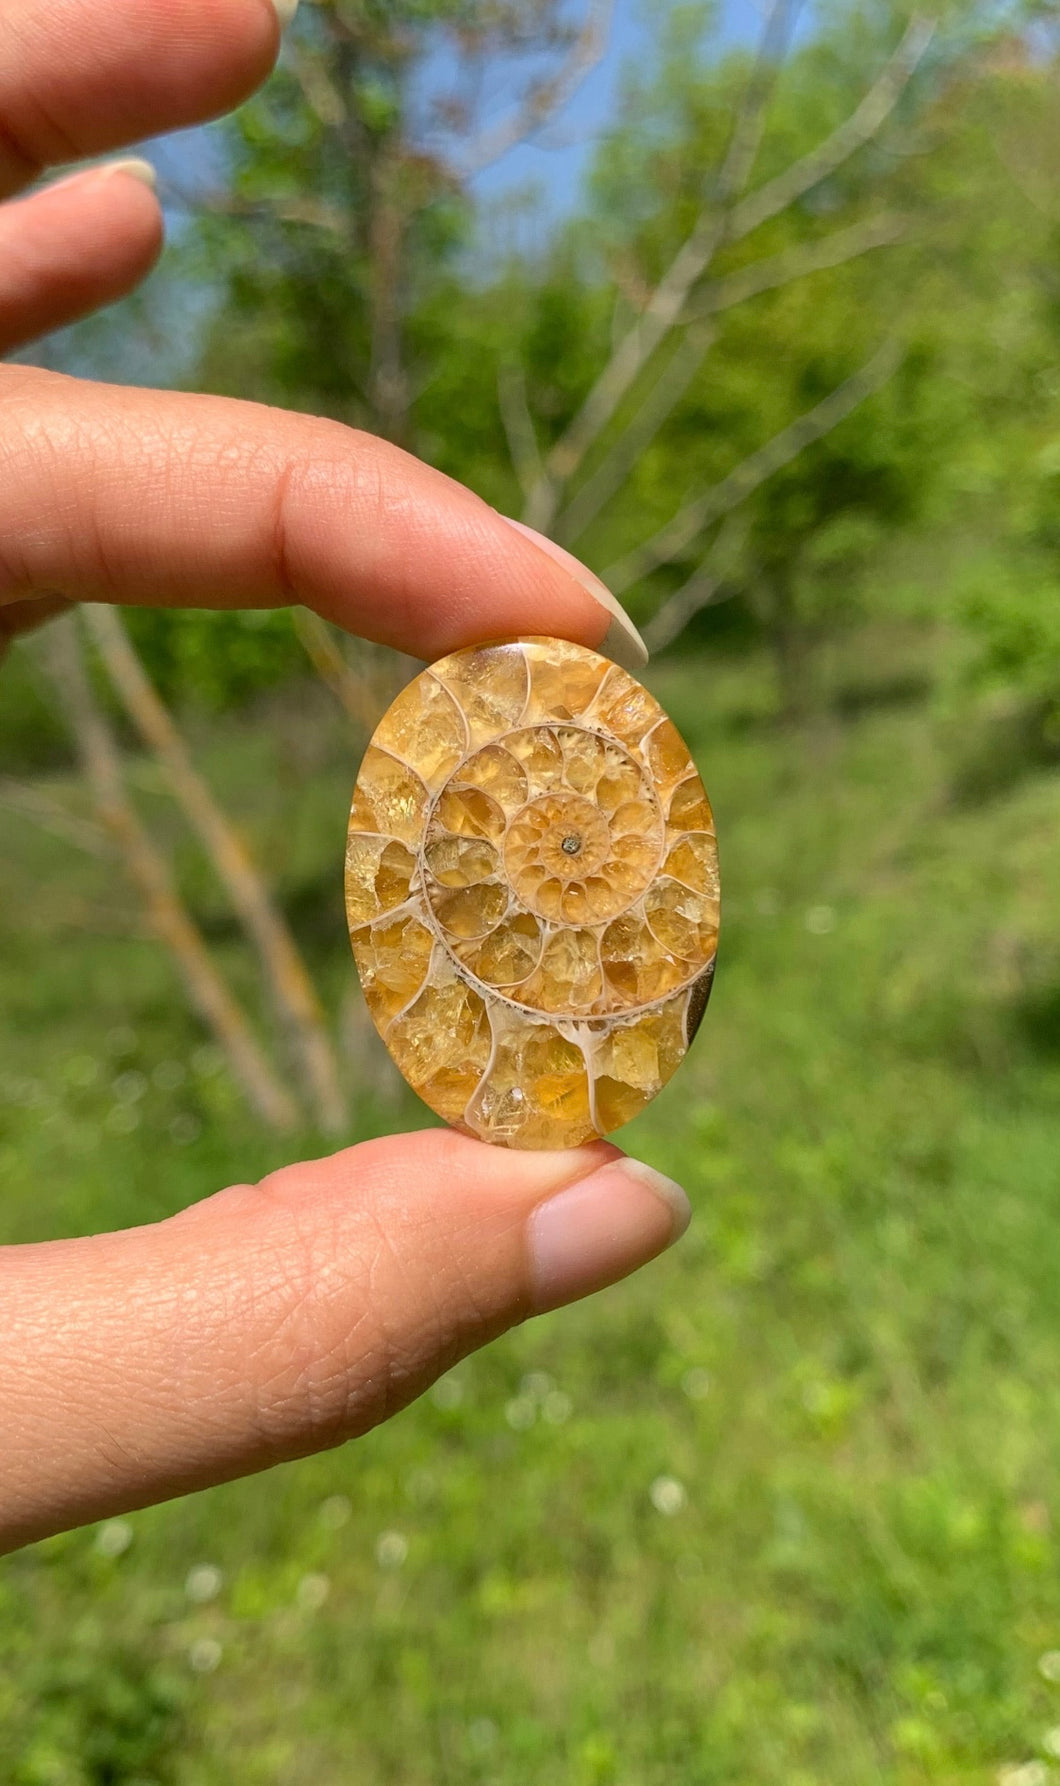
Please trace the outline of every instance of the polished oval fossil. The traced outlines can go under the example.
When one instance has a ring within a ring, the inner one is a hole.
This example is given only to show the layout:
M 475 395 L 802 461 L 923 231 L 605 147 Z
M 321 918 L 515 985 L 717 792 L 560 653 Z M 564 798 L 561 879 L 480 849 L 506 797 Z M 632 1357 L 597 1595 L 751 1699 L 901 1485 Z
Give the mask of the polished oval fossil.
M 691 1042 L 709 995 L 717 942 L 719 891 L 716 839 L 709 801 L 687 748 L 654 697 L 622 669 L 588 649 L 556 639 L 530 638 L 454 652 L 417 676 L 398 696 L 376 730 L 358 776 L 351 813 L 346 864 L 347 911 L 354 954 L 374 1024 L 405 1078 L 434 1111 L 456 1127 L 486 1141 L 518 1148 L 574 1147 L 609 1132 L 635 1116 L 671 1077 Z

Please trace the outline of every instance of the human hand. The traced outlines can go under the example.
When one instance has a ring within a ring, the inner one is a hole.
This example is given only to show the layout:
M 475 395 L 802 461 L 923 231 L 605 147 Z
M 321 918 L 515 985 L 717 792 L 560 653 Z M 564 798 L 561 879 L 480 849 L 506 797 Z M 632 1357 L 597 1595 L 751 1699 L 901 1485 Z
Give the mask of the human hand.
M 506 1153 L 443 1130 L 373 1141 L 221 1192 L 165 1222 L 121 1233 L 0 1250 L 0 1322 L 6 1363 L 0 1386 L 0 1548 L 336 1445 L 392 1414 L 461 1356 L 516 1322 L 606 1285 L 665 1248 L 688 1224 L 688 1204 L 679 1188 L 603 1143 L 568 1153 Z M 214 398 L 110 388 L 9 365 L 0 369 L 0 640 L 74 600 L 261 608 L 300 602 L 350 630 L 428 658 L 475 641 L 522 633 L 557 634 L 639 663 L 636 635 L 592 573 L 519 531 L 469 492 L 389 445 L 329 422 Z M 45 167 L 214 116 L 244 97 L 271 68 L 281 23 L 266 0 L 0 0 L 0 196 L 11 199 Z M 0 352 L 128 291 L 155 261 L 162 219 L 142 164 L 117 164 L 0 206 Z

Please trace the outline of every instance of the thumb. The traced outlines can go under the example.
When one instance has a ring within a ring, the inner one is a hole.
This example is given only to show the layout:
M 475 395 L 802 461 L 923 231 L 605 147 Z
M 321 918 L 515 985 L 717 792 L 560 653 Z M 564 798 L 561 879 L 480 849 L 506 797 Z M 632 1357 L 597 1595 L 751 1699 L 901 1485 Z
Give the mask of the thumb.
M 10 1249 L 0 1253 L 0 1296 L 9 1368 L 0 1387 L 0 1546 L 11 1548 L 59 1529 L 229 1479 L 342 1442 L 390 1416 L 462 1356 L 517 1322 L 604 1287 L 660 1252 L 686 1228 L 690 1209 L 680 1187 L 604 1143 L 566 1153 L 503 1152 L 444 1130 L 372 1142 L 276 1172 L 256 1186 L 234 1186 L 159 1225 L 104 1236 Z

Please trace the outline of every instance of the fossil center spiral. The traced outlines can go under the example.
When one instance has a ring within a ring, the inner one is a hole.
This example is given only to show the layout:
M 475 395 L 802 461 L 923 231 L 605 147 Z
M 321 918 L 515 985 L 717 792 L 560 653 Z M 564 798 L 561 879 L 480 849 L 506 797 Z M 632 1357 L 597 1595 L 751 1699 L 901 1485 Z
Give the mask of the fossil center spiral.
M 425 838 L 426 895 L 434 914 L 462 960 L 492 984 L 514 984 L 508 977 L 559 927 L 607 924 L 646 891 L 658 867 L 663 834 L 663 817 L 644 771 L 619 744 L 585 728 L 570 726 L 526 728 L 471 754 L 449 777 L 435 805 Z M 481 946 L 478 940 L 494 933 L 504 916 L 498 946 Z
M 611 833 L 606 819 L 587 799 L 576 794 L 547 794 L 530 803 L 510 821 L 504 852 L 505 867 L 517 895 L 531 908 L 548 917 L 564 916 L 563 907 L 572 904 L 571 886 L 598 879 L 611 853 Z M 594 889 L 594 902 L 607 906 L 611 903 L 604 886 Z M 578 893 L 573 900 L 580 905 L 584 896 Z

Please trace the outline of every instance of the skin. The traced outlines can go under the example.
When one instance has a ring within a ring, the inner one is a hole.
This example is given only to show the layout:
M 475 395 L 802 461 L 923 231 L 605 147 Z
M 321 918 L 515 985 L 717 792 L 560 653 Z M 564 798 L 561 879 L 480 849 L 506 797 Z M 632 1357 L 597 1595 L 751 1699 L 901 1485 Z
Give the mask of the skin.
M 688 1218 L 682 1194 L 603 1143 L 568 1154 L 511 1154 L 435 1130 L 368 1143 L 216 1193 L 166 1222 L 125 1232 L 0 1250 L 0 1549 L 341 1443 L 393 1414 L 464 1354 L 516 1322 L 613 1282 L 674 1240 Z M 517 633 L 556 634 L 596 647 L 612 618 L 568 567 L 547 555 L 471 493 L 392 446 L 328 421 L 205 396 L 117 389 L 7 364 L 0 367 L 0 645 L 76 601 L 265 607 L 301 602 L 351 631 L 428 659 L 475 641 Z M 162 247 L 162 217 L 151 188 L 120 167 L 89 169 L 22 197 L 42 171 L 218 115 L 248 95 L 269 73 L 279 49 L 279 20 L 263 0 L 0 0 L 0 351 L 8 351 L 134 288 Z

